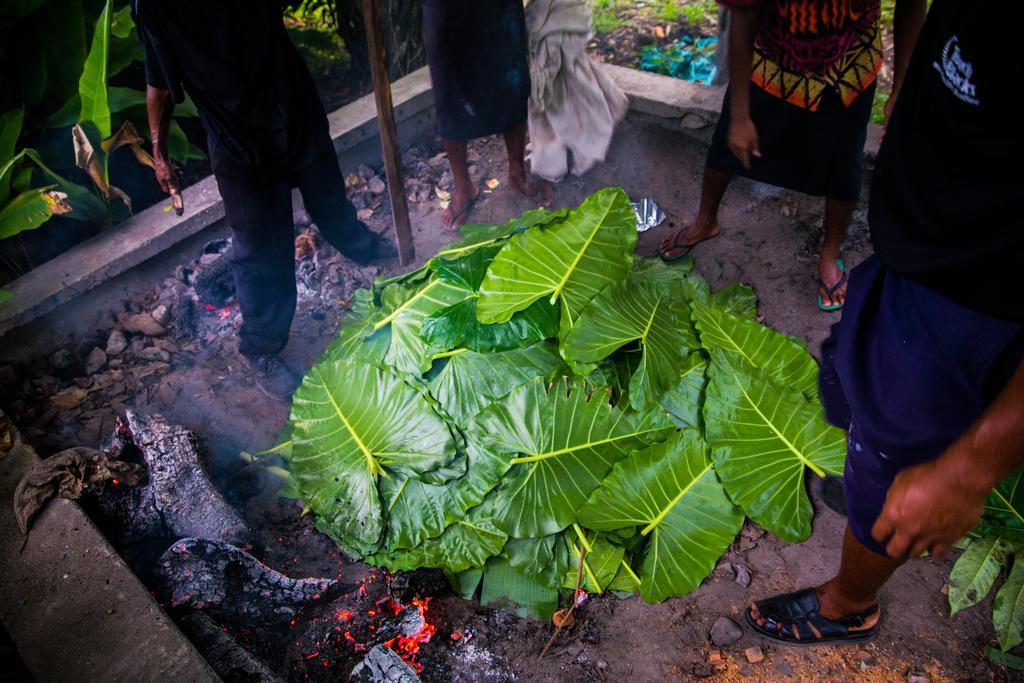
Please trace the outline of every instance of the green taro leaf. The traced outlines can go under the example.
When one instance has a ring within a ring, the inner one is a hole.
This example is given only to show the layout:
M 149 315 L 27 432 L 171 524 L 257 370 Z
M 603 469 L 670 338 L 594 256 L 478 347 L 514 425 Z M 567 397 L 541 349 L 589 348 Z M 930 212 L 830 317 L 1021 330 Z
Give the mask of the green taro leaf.
M 495 324 L 481 324 L 477 318 L 477 298 L 473 296 L 440 310 L 427 317 L 423 322 L 420 335 L 430 346 L 442 349 L 467 349 L 480 352 L 489 352 L 513 349 L 556 336 L 558 329 L 558 309 L 544 301 L 538 301 L 523 311 L 517 312 L 508 322 Z
M 503 244 L 510 237 L 531 228 L 541 226 L 564 219 L 569 209 L 562 209 L 552 212 L 540 207 L 526 212 L 504 224 L 466 224 L 459 229 L 463 239 L 447 246 L 436 254 L 435 259 L 446 259 L 460 256 L 482 247 Z
M 519 572 L 546 587 L 556 589 L 561 585 L 569 568 L 569 558 L 567 545 L 562 534 L 553 534 L 538 538 L 510 539 L 506 545 L 504 552 L 512 567 Z
M 357 362 L 327 361 L 313 367 L 295 394 L 292 407 L 292 451 L 289 458 L 291 472 L 307 506 L 317 514 L 320 527 L 345 548 L 358 555 L 374 552 L 385 529 L 377 483 L 380 477 L 405 477 L 447 466 L 456 456 L 455 442 L 445 421 L 435 413 L 427 399 L 396 376 L 378 367 Z
M 470 510 L 465 516 L 449 525 L 439 537 L 429 539 L 414 548 L 397 550 L 389 553 L 380 553 L 366 558 L 367 563 L 386 567 L 392 571 L 407 571 L 425 567 L 442 569 L 451 574 L 457 574 L 470 568 L 483 566 L 488 559 L 500 553 L 506 543 L 507 535 L 491 523 L 493 513 L 490 499 L 485 499 L 483 503 Z
M 1012 544 L 1000 534 L 991 534 L 975 540 L 971 544 L 960 556 L 951 570 L 948 581 L 949 589 L 948 594 L 951 616 L 964 609 L 978 603 L 987 596 L 1000 572 L 1013 550 Z
M 1007 651 L 1024 641 L 1024 561 L 1019 561 L 1014 557 L 1013 565 L 1004 583 L 997 592 L 993 605 L 993 624 L 996 631 L 1001 649 Z
M 536 301 L 547 299 L 561 308 L 559 338 L 564 339 L 587 303 L 606 286 L 623 280 L 630 270 L 633 250 L 637 239 L 635 217 L 626 195 L 620 188 L 607 188 L 592 195 L 562 220 L 513 236 L 493 261 L 481 286 L 477 314 L 481 322 L 490 324 L 508 321 L 515 312 L 525 309 Z
M 798 391 L 810 398 L 817 397 L 818 366 L 814 359 L 800 345 L 790 338 L 755 322 L 743 319 L 719 309 L 701 304 L 694 304 L 693 312 L 702 345 L 710 351 L 717 350 L 724 351 L 740 359 L 751 367 L 760 369 L 783 387 Z
M 500 557 L 490 558 L 485 568 L 481 591 L 480 601 L 482 606 L 504 608 L 521 617 L 531 617 L 547 622 L 558 607 L 558 591 L 548 587 L 514 569 L 507 558 Z
M 537 537 L 559 532 L 575 520 L 579 508 L 599 485 L 615 463 L 630 453 L 667 437 L 672 428 L 672 422 L 660 412 L 636 413 L 609 405 L 610 389 L 599 389 L 588 395 L 588 388 L 582 381 L 560 378 L 549 386 L 540 378 L 513 390 L 506 398 L 493 404 L 474 418 L 469 427 L 468 437 L 493 451 L 506 453 L 512 466 L 495 495 L 495 523 L 516 538 Z
M 354 292 L 350 309 L 342 320 L 338 335 L 324 352 L 322 361 L 345 360 L 359 360 L 367 363 L 382 365 L 384 357 L 390 346 L 390 330 L 386 329 L 373 333 L 371 318 L 377 310 L 371 290 L 360 289 Z
M 568 570 L 563 576 L 562 588 L 574 589 L 576 585 L 576 577 L 580 569 L 579 562 L 581 547 L 585 550 L 584 554 L 580 586 L 584 591 L 600 594 L 609 588 L 623 566 L 624 556 L 624 548 L 611 542 L 605 535 L 598 532 L 589 533 L 575 524 L 573 530 L 564 535 L 568 551 Z
M 630 405 L 629 396 L 629 388 L 631 379 L 639 366 L 642 353 L 641 349 L 631 349 L 619 351 L 603 361 L 590 373 L 586 377 L 587 382 L 596 387 L 606 387 L 612 389 L 612 401 L 614 405 L 624 408 Z M 567 373 L 571 372 L 568 366 L 564 366 Z
M 661 397 L 660 405 L 673 419 L 679 427 L 690 427 L 701 428 L 701 413 L 706 382 L 707 360 L 701 352 L 695 352 L 688 355 L 682 362 L 679 375 L 674 385 Z
M 415 547 L 428 539 L 439 536 L 448 527 L 464 516 L 467 510 L 479 504 L 487 493 L 497 485 L 508 466 L 506 459 L 470 443 L 467 447 L 467 465 L 465 475 L 441 485 L 426 483 L 415 477 L 379 479 L 379 488 L 388 517 L 388 524 L 384 545 L 387 550 Z
M 563 353 L 566 360 L 579 371 L 606 358 L 619 348 L 631 342 L 638 341 L 643 351 L 639 366 L 630 381 L 629 402 L 635 409 L 651 408 L 677 380 L 684 357 L 699 346 L 690 321 L 690 310 L 676 288 L 657 283 L 635 283 L 628 280 L 609 287 L 594 298 L 583 310 L 570 333 L 564 338 Z
M 732 284 L 720 289 L 712 296 L 711 304 L 714 308 L 742 319 L 756 321 L 757 315 L 757 297 L 752 288 L 746 285 L 738 284 Z
M 667 263 L 659 258 L 650 258 L 637 255 L 634 259 L 629 278 L 633 282 L 642 282 L 659 283 L 671 285 L 680 285 L 686 282 L 688 274 L 692 272 L 694 266 L 692 257 L 685 257 L 677 261 Z
M 382 361 L 399 372 L 418 377 L 431 368 L 435 353 L 445 350 L 428 344 L 420 335 L 422 325 L 425 319 L 435 312 L 470 297 L 472 293 L 468 290 L 435 278 L 420 285 L 393 284 L 384 289 L 381 295 L 381 308 L 376 314 L 369 334 L 377 333 L 386 328 L 390 331 L 390 343 Z
M 641 535 L 650 536 L 641 573 L 641 593 L 646 602 L 657 602 L 671 596 L 682 596 L 694 590 L 711 571 L 742 526 L 744 515 L 730 500 L 716 474 L 700 432 L 694 429 L 686 429 L 675 434 L 666 442 L 652 446 L 616 464 L 611 474 L 580 511 L 580 523 L 592 529 L 610 530 L 637 525 L 641 526 Z
M 842 431 L 826 423 L 819 404 L 808 402 L 802 394 L 788 390 L 774 382 L 764 373 L 720 352 L 712 352 L 704 410 L 705 427 L 716 469 L 731 499 L 743 508 L 753 520 L 788 542 L 800 542 L 810 535 L 813 510 L 804 487 L 805 468 L 820 476 L 842 473 L 845 453 L 845 439 Z
M 442 370 L 430 382 L 430 391 L 447 413 L 459 425 L 465 427 L 473 417 L 493 402 L 505 396 L 511 391 L 537 377 L 546 377 L 562 362 L 554 343 L 540 342 L 525 348 L 486 354 L 466 352 L 452 356 Z

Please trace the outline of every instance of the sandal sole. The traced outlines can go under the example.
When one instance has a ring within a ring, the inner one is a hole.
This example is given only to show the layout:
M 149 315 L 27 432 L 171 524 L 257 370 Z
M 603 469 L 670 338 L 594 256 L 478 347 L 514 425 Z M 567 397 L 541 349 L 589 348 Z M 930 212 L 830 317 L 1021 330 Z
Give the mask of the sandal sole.
M 747 624 L 760 636 L 776 643 L 801 647 L 825 644 L 858 643 L 873 639 L 877 633 L 877 629 L 873 627 L 870 631 L 859 632 L 855 635 L 836 637 L 829 637 L 811 640 L 802 640 L 787 638 L 781 638 L 777 635 L 765 630 L 754 621 L 750 613 L 750 609 L 748 607 L 744 612 Z

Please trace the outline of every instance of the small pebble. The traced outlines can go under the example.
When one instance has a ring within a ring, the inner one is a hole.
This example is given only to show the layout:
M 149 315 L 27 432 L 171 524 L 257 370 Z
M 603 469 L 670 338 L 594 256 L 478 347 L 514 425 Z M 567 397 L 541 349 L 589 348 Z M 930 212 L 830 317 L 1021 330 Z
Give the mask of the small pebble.
M 764 655 L 762 649 L 758 646 L 753 646 L 745 649 L 744 653 L 748 662 L 752 664 L 758 663 L 764 660 Z

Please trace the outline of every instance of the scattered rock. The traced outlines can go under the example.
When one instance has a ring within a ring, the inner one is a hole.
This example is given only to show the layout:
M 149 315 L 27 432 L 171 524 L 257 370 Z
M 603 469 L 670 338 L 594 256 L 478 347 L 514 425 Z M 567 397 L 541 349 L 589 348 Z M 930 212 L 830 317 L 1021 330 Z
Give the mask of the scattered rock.
M 753 646 L 745 649 L 744 653 L 748 662 L 752 664 L 758 663 L 764 660 L 764 654 L 762 650 L 759 646 Z
M 357 173 L 362 180 L 367 180 L 367 181 L 376 176 L 376 174 L 372 168 L 365 164 L 360 164 L 357 168 Z
M 744 564 L 738 563 L 734 563 L 731 565 L 734 572 L 734 578 L 735 582 L 745 588 L 749 587 L 751 580 L 751 575 L 749 570 Z
M 733 644 L 739 641 L 743 635 L 743 630 L 738 624 L 728 617 L 722 616 L 717 619 L 711 628 L 710 635 L 712 643 L 717 647 L 721 647 Z
M 116 329 L 111 332 L 106 345 L 106 352 L 107 356 L 115 356 L 121 354 L 127 346 L 127 339 L 121 331 Z
M 727 668 L 727 664 L 721 653 L 716 650 L 711 650 L 708 655 L 708 664 L 712 666 L 716 670 L 722 671 Z
M 368 185 L 369 190 L 374 194 L 383 194 L 386 190 L 386 185 L 379 177 L 375 176 L 369 180 Z
M 128 317 L 124 322 L 123 328 L 126 332 L 133 333 L 140 333 L 149 337 L 156 337 L 166 335 L 166 329 L 160 324 L 148 313 L 139 313 Z
M 166 326 L 170 320 L 171 317 L 169 308 L 165 305 L 161 304 L 152 310 L 151 315 L 156 322 L 162 326 Z
M 358 210 L 357 214 L 357 218 L 362 221 L 365 221 L 369 219 L 373 216 L 373 209 L 366 208 Z
M 920 673 L 910 673 L 907 678 L 907 683 L 930 683 L 930 679 L 927 675 Z
M 88 394 L 85 389 L 78 387 L 72 387 L 54 395 L 50 399 L 51 403 L 57 408 L 63 410 L 70 410 L 78 407 L 84 401 Z
M 96 347 L 88 355 L 86 361 L 86 374 L 91 376 L 97 373 L 107 365 L 108 359 L 107 355 L 102 348 Z
M 50 363 L 53 368 L 58 371 L 64 371 L 70 369 L 74 364 L 74 358 L 71 352 L 67 348 L 62 348 L 53 353 L 50 358 Z

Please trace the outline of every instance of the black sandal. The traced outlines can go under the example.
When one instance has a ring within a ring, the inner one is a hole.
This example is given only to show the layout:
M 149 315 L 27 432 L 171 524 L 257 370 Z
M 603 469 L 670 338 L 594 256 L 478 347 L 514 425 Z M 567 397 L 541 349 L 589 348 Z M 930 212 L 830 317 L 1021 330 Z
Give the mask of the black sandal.
M 760 614 L 765 620 L 763 625 L 756 623 L 749 608 L 745 611 L 747 623 L 759 634 L 776 641 L 794 645 L 811 645 L 829 642 L 843 641 L 854 642 L 867 640 L 875 636 L 876 626 L 862 629 L 867 620 L 878 613 L 879 608 L 877 604 L 859 613 L 835 620 L 820 616 L 820 605 L 815 588 L 775 596 L 755 603 Z
M 702 243 L 715 238 L 720 233 L 717 233 L 697 242 L 687 244 L 679 242 L 679 236 L 685 229 L 679 230 L 673 238 L 673 241 L 670 247 L 664 249 L 660 248 L 658 252 L 661 259 L 665 262 L 669 263 L 674 262 L 686 257 L 697 246 Z M 666 253 L 677 249 L 682 250 L 682 252 L 668 257 Z

